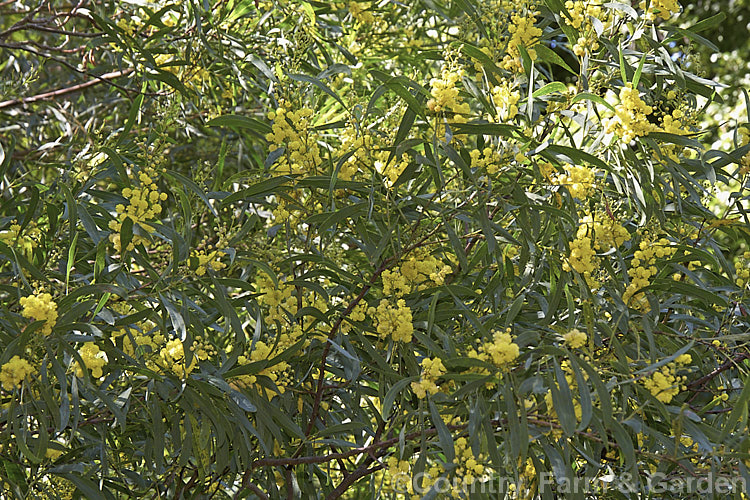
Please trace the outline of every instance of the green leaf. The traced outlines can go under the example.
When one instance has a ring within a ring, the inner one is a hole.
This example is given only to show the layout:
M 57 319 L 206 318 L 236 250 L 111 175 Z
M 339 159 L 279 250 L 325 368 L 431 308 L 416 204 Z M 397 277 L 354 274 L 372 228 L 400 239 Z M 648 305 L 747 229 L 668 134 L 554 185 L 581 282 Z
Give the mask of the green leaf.
M 505 77 L 505 73 L 500 69 L 490 57 L 478 48 L 468 43 L 461 44 L 461 48 L 465 55 L 477 60 L 482 64 L 482 68 L 503 78 Z
M 0 458 L 6 475 L 5 480 L 9 481 L 10 485 L 25 495 L 28 490 L 28 484 L 23 469 L 17 464 L 5 459 Z
M 699 142 L 686 136 L 663 132 L 650 132 L 646 137 L 661 141 L 688 147 L 692 148 L 698 151 L 702 151 L 705 147 Z
M 429 406 L 433 424 L 437 430 L 440 447 L 444 454 L 448 463 L 452 463 L 455 458 L 455 450 L 452 436 L 447 426 L 441 417 L 437 408 L 432 399 L 428 399 Z
M 337 93 L 332 90 L 320 80 L 316 78 L 307 75 L 301 74 L 288 74 L 287 76 L 293 80 L 297 81 L 310 83 L 316 86 L 322 90 L 327 94 L 335 99 L 344 109 L 348 111 L 348 107 L 340 97 Z
M 536 90 L 532 94 L 533 97 L 538 97 L 548 95 L 556 92 L 565 94 L 568 90 L 567 86 L 561 82 L 551 82 Z
M 166 174 L 179 182 L 184 187 L 198 196 L 204 203 L 212 214 L 218 218 L 218 214 L 208 199 L 204 191 L 200 188 L 190 179 L 178 173 L 167 169 Z
M 155 68 L 146 72 L 147 77 L 161 82 L 171 87 L 180 92 L 184 96 L 188 98 L 190 94 L 188 90 L 179 79 L 179 78 L 169 71 Z
M 575 165 L 579 165 L 583 163 L 588 163 L 598 167 L 606 171 L 609 171 L 609 166 L 602 160 L 590 154 L 572 147 L 559 145 L 550 145 L 540 153 L 543 156 L 552 159 L 566 161 Z M 557 153 L 557 155 L 550 154 L 552 153 Z
M 648 54 L 644 53 L 639 63 L 639 65 L 634 74 L 633 79 L 632 85 L 634 89 L 637 88 L 644 65 L 645 62 Z
M 141 94 L 140 92 L 133 101 L 129 114 L 128 119 L 118 137 L 116 144 L 118 145 L 122 143 L 129 133 L 136 121 L 145 96 L 146 85 L 144 83 Z
M 652 372 L 673 361 L 677 358 L 691 349 L 692 349 L 695 341 L 691 341 L 668 357 L 664 358 L 658 362 L 636 371 L 632 375 L 638 375 L 644 373 L 648 373 Z
M 743 381 L 743 389 L 738 398 L 734 402 L 732 400 L 733 408 L 723 427 L 719 438 L 719 442 L 724 442 L 726 438 L 735 427 L 740 420 L 742 415 L 747 420 L 748 406 L 750 399 L 750 376 Z
M 392 385 L 386 394 L 385 398 L 383 399 L 382 414 L 383 420 L 388 421 L 392 407 L 395 401 L 395 400 L 410 383 L 419 380 L 419 376 L 414 376 L 402 379 Z
M 485 123 L 455 123 L 450 125 L 456 134 L 481 135 L 501 136 L 511 138 L 519 138 L 518 129 L 514 126 L 505 124 Z
M 225 115 L 214 118 L 207 122 L 207 126 L 220 127 L 227 127 L 237 129 L 248 129 L 263 135 L 271 132 L 272 128 L 269 124 L 250 117 L 233 114 Z
M 65 284 L 66 294 L 67 294 L 70 278 L 70 274 L 73 267 L 75 261 L 76 247 L 79 233 L 77 231 L 68 250 L 67 260 L 66 265 L 66 273 Z
M 553 64 L 561 67 L 573 75 L 577 75 L 579 73 L 572 69 L 555 51 L 543 44 L 538 44 L 534 46 L 534 50 L 536 51 L 538 60 L 551 64 Z
M 550 381 L 550 387 L 554 408 L 563 431 L 566 436 L 571 436 L 575 431 L 577 425 L 574 408 L 572 393 L 563 373 L 556 358 L 553 358 L 556 382 Z
M 247 188 L 237 191 L 222 199 L 222 207 L 230 206 L 231 204 L 241 200 L 246 201 L 278 192 L 277 188 L 290 182 L 292 178 L 288 176 L 279 176 L 259 182 Z
M 619 66 L 622 81 L 624 86 L 624 84 L 628 83 L 627 73 L 627 69 L 629 69 L 629 65 L 627 65 L 625 60 L 623 54 L 622 48 L 618 46 Z
M 129 217 L 125 217 L 121 225 L 120 234 L 120 247 L 123 254 L 126 252 L 133 239 L 133 218 Z
M 632 440 L 623 426 L 617 420 L 612 420 L 609 425 L 616 442 L 620 451 L 624 455 L 625 463 L 625 467 L 635 471 L 637 468 L 637 464 L 635 455 L 635 451 Z
M 685 28 L 689 31 L 693 33 L 697 33 L 720 25 L 726 18 L 726 14 L 724 12 L 720 12 L 706 19 L 701 20 L 692 26 Z
M 602 105 L 606 107 L 610 110 L 614 112 L 615 108 L 603 98 L 594 94 L 586 92 L 581 92 L 574 97 L 571 101 L 571 104 L 577 102 L 581 100 L 588 100 Z
M 418 85 L 404 77 L 395 76 L 391 76 L 381 71 L 375 70 L 371 70 L 371 74 L 376 78 L 382 82 L 384 86 L 391 90 L 404 100 L 412 111 L 426 121 L 427 119 L 424 108 L 425 107 L 407 88 L 403 83 L 407 83 L 411 88 Z
M 90 479 L 77 474 L 68 473 L 66 474 L 60 474 L 60 476 L 65 478 L 73 483 L 81 494 L 82 494 L 88 499 L 114 499 L 113 495 L 109 492 L 107 488 L 100 489 L 95 482 Z

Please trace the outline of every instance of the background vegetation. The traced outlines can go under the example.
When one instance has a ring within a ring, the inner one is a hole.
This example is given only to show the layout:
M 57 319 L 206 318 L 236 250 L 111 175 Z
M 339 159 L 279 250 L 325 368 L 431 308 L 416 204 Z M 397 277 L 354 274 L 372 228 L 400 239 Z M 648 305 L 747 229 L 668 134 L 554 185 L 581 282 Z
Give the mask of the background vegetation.
M 209 0 L 141 2 L 0 2 L 0 483 L 3 498 L 532 498 L 706 497 L 696 481 L 712 479 L 708 496 L 743 498 L 741 485 L 750 483 L 748 438 L 750 289 L 750 132 L 747 91 L 747 7 L 744 2 L 679 4 L 666 0 L 628 4 L 579 1 L 438 0 L 361 2 Z

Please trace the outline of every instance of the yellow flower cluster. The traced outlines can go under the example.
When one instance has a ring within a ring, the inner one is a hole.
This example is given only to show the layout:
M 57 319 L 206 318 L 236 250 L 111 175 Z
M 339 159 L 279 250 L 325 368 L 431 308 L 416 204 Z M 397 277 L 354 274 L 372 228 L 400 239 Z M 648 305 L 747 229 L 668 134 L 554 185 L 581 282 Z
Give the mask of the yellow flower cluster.
M 492 175 L 497 173 L 503 163 L 503 156 L 491 147 L 485 147 L 483 150 L 473 149 L 470 153 L 472 167 L 486 170 L 488 174 Z
M 638 6 L 645 11 L 645 18 L 650 21 L 654 21 L 658 16 L 665 20 L 669 19 L 674 15 L 679 14 L 680 10 L 680 5 L 678 0 L 642 0 Z
M 215 271 L 219 271 L 227 267 L 226 265 L 220 261 L 221 255 L 218 250 L 214 250 L 212 246 L 209 246 L 207 250 L 200 250 L 194 249 L 191 256 L 198 259 L 198 266 L 195 273 L 199 276 L 204 276 L 208 268 L 209 268 Z
M 603 29 L 610 28 L 612 19 L 608 11 L 603 9 L 601 4 L 598 4 L 593 1 L 571 0 L 565 1 L 565 6 L 572 19 L 564 18 L 565 22 L 577 29 L 582 33 L 573 47 L 574 53 L 580 57 L 586 54 L 590 54 L 599 49 L 598 39 L 592 18 L 600 21 Z
M 359 23 L 366 24 L 371 24 L 375 21 L 375 17 L 370 11 L 366 10 L 367 4 L 363 2 L 350 1 L 349 4 L 349 11 L 353 18 L 357 20 Z
M 689 127 L 695 120 L 685 113 L 682 109 L 676 108 L 670 114 L 666 114 L 661 118 L 662 124 L 661 131 L 677 135 L 684 135 L 689 133 Z M 685 148 L 679 145 L 678 144 L 661 144 L 659 149 L 674 161 L 678 161 L 678 154 L 682 152 Z M 674 91 L 668 92 L 668 98 L 675 95 Z
M 284 382 L 286 374 L 291 365 L 283 361 L 272 366 L 268 366 L 259 372 L 258 376 L 263 376 L 268 377 L 272 383 L 276 386 L 280 394 L 284 394 L 286 389 Z M 238 365 L 243 366 L 252 363 L 266 360 L 270 360 L 273 356 L 273 348 L 262 341 L 256 341 L 249 355 L 241 355 L 238 359 Z M 257 383 L 257 375 L 250 375 L 246 374 L 238 377 L 235 381 L 242 387 L 246 387 Z M 262 387 L 262 391 L 269 400 L 276 393 L 265 387 Z
M 691 363 L 693 358 L 688 354 L 684 354 L 664 366 L 659 370 L 655 371 L 651 376 L 644 379 L 643 384 L 658 400 L 664 403 L 668 403 L 681 391 L 680 383 L 685 383 L 687 376 L 677 376 L 678 369 Z M 687 390 L 683 384 L 682 390 Z
M 565 167 L 565 174 L 557 173 L 551 175 L 551 183 L 554 185 L 565 186 L 573 197 L 583 200 L 591 193 L 594 188 L 596 181 L 596 170 L 588 168 L 582 165 L 570 165 Z
M 589 287 L 593 289 L 598 288 L 598 283 L 593 275 L 598 265 L 598 259 L 592 245 L 592 239 L 588 234 L 587 228 L 583 225 L 579 227 L 576 238 L 570 242 L 570 255 L 562 264 L 563 270 L 567 272 L 574 270 L 583 276 Z
M 73 368 L 77 377 L 84 377 L 84 368 L 91 370 L 92 377 L 99 379 L 103 374 L 102 368 L 108 361 L 105 352 L 100 350 L 100 349 L 95 343 L 86 343 L 78 352 L 84 364 L 82 368 L 78 362 L 74 363 Z
M 310 308 L 317 309 L 322 314 L 327 314 L 330 304 L 326 299 L 306 288 L 300 288 L 301 298 L 297 294 L 295 285 L 287 284 L 281 278 L 277 285 L 265 274 L 261 273 L 256 278 L 257 300 L 260 306 L 268 307 L 264 318 L 269 330 L 268 337 L 255 343 L 254 351 L 240 358 L 240 364 L 245 364 L 262 359 L 266 356 L 279 354 L 302 339 L 306 332 L 316 332 L 310 328 L 316 320 L 314 315 L 306 314 L 301 322 L 292 318 L 300 308 Z M 287 364 L 269 368 L 262 373 L 277 381 L 276 375 L 272 378 L 270 374 L 285 372 Z M 363 304 L 353 310 L 349 318 L 354 321 L 365 320 L 361 310 L 367 306 Z M 352 328 L 350 324 L 342 323 L 342 330 L 345 334 Z M 244 385 L 250 385 L 255 382 L 247 380 Z M 282 327 L 277 330 L 277 323 Z
M 590 16 L 600 20 L 604 17 L 603 12 L 602 5 L 593 2 L 577 0 L 573 1 L 569 0 L 564 3 L 566 8 L 572 19 L 565 18 L 563 21 L 577 29 L 585 28 L 591 25 Z
M 736 274 L 736 279 L 735 283 L 739 288 L 743 288 L 750 283 L 750 251 L 746 251 L 743 255 L 744 261 L 744 265 L 742 268 L 738 268 Z
M 630 238 L 628 231 L 611 216 L 600 211 L 593 214 L 588 214 L 583 217 L 577 230 L 576 237 L 570 244 L 571 251 L 567 260 L 563 262 L 563 270 L 567 272 L 574 270 L 583 276 L 590 288 L 595 289 L 599 286 L 594 274 L 600 262 L 595 251 L 607 252 L 613 248 L 617 248 Z
M 512 363 L 519 355 L 520 351 L 518 345 L 514 343 L 511 334 L 511 329 L 507 328 L 504 332 L 497 331 L 493 333 L 493 342 L 487 342 L 480 346 L 478 350 L 472 349 L 467 353 L 469 357 L 492 363 L 498 368 L 503 371 L 509 371 Z
M 199 335 L 194 338 L 190 350 L 192 357 L 190 364 L 186 364 L 184 344 L 181 340 L 173 337 L 168 338 L 159 332 L 151 334 L 145 332 L 153 331 L 154 325 L 149 322 L 140 322 L 135 325 L 121 329 L 114 333 L 112 337 L 113 341 L 122 336 L 122 350 L 126 355 L 136 358 L 143 358 L 148 369 L 162 373 L 171 372 L 183 378 L 190 374 L 196 367 L 198 361 L 204 361 L 216 355 L 216 350 Z M 104 353 L 99 354 L 92 350 L 91 354 L 94 359 L 100 358 Z M 92 368 L 82 352 L 82 357 L 87 367 Z M 103 361 L 98 361 L 103 365 Z
M 138 175 L 139 187 L 127 187 L 122 190 L 122 194 L 127 200 L 127 204 L 117 204 L 116 209 L 117 215 L 115 220 L 110 221 L 108 226 L 113 232 L 109 237 L 110 241 L 114 244 L 116 251 L 121 252 L 121 231 L 123 222 L 128 218 L 132 220 L 134 228 L 136 224 L 142 229 L 148 233 L 154 232 L 155 228 L 148 223 L 154 220 L 162 211 L 161 203 L 167 199 L 167 193 L 160 193 L 156 184 L 158 173 L 156 167 L 143 167 Z M 133 251 L 136 245 L 141 243 L 148 247 L 148 239 L 134 233 L 132 240 L 128 245 L 126 250 Z
M 384 477 L 383 484 L 383 493 L 396 493 L 399 499 L 403 494 L 403 498 L 413 500 L 420 500 L 423 495 L 415 494 L 413 481 L 403 481 L 404 477 L 412 477 L 410 470 L 410 463 L 406 460 L 400 460 L 395 456 L 390 456 L 386 462 L 387 466 L 383 473 Z M 437 481 L 445 470 L 440 463 L 433 463 L 429 468 L 424 471 L 421 486 L 421 491 L 428 491 Z
M 451 493 L 453 498 L 462 498 L 467 492 L 466 487 L 473 484 L 476 480 L 484 475 L 485 471 L 485 466 L 481 463 L 485 457 L 481 454 L 475 456 L 468 441 L 465 437 L 459 437 L 454 444 L 455 455 L 454 462 L 456 466 L 453 473 L 462 480 L 454 482 Z
M 401 297 L 413 291 L 423 290 L 432 286 L 439 286 L 443 284 L 446 276 L 451 272 L 451 267 L 442 263 L 436 256 L 430 255 L 428 250 L 423 247 L 412 252 L 410 256 L 404 260 L 400 267 L 392 270 L 386 270 L 382 273 L 383 295 Z
M 183 342 L 179 339 L 174 338 L 166 342 L 166 344 L 160 351 L 160 356 L 162 361 L 162 365 L 173 372 L 177 375 L 184 378 L 193 371 L 197 364 L 196 358 L 192 357 L 190 365 L 186 365 L 186 360 Z
M 348 334 L 351 330 L 352 326 L 352 322 L 362 322 L 366 320 L 367 306 L 366 302 L 360 301 L 349 314 L 347 318 L 349 320 L 341 323 L 340 329 L 343 334 Z M 350 297 L 350 301 L 354 300 L 354 297 Z
M 20 304 L 23 308 L 22 315 L 35 321 L 45 321 L 41 331 L 45 335 L 51 334 L 52 330 L 56 323 L 58 317 L 57 308 L 57 304 L 53 301 L 52 296 L 48 293 L 40 293 L 20 298 Z
M 654 109 L 650 106 L 646 105 L 639 95 L 638 90 L 633 88 L 631 83 L 627 83 L 621 89 L 619 93 L 619 98 L 620 102 L 615 108 L 615 115 L 604 122 L 606 133 L 614 133 L 618 135 L 623 143 L 630 143 L 635 137 L 644 136 L 650 132 L 656 130 L 656 126 L 648 121 L 647 116 L 651 114 Z
M 556 175 L 555 166 L 550 162 L 544 161 L 546 162 L 539 162 L 538 167 L 541 175 L 546 179 L 552 183 L 555 175 Z
M 0 382 L 4 390 L 11 391 L 16 387 L 20 386 L 24 379 L 35 372 L 32 365 L 24 359 L 16 355 L 11 358 L 7 363 L 3 364 L 0 370 Z
M 738 174 L 741 176 L 743 176 L 749 173 L 750 173 L 750 152 L 749 152 L 742 157 Z
M 200 60 L 196 59 L 189 61 L 187 55 L 180 57 L 179 63 L 176 59 L 177 55 L 169 53 L 155 55 L 154 60 L 160 70 L 167 71 L 178 77 L 180 81 L 186 84 L 192 84 L 197 87 L 201 87 L 211 82 L 211 73 Z
M 147 369 L 160 373 L 171 372 L 181 377 L 185 377 L 197 367 L 197 361 L 204 361 L 216 355 L 216 349 L 199 335 L 194 338 L 189 350 L 192 354 L 192 359 L 188 367 L 185 362 L 185 348 L 181 341 L 172 337 L 167 337 L 155 330 L 155 325 L 149 321 L 142 321 L 113 332 L 111 339 L 113 344 L 117 346 L 118 338 L 122 337 L 122 351 L 127 355 L 136 359 L 143 359 Z M 90 347 L 87 356 L 80 352 L 87 368 L 94 370 L 86 357 L 103 366 L 106 361 L 104 353 Z M 115 310 L 121 314 L 128 314 L 133 311 L 125 302 L 120 305 L 116 304 Z M 96 372 L 92 375 L 97 376 Z
M 292 295 L 296 287 L 279 282 L 278 287 L 266 274 L 259 274 L 256 280 L 256 288 L 259 294 L 257 298 L 259 304 L 269 307 L 269 312 L 266 317 L 266 321 L 269 325 L 278 320 L 283 324 L 286 320 L 285 310 L 292 315 L 297 313 L 297 299 Z
M 408 474 L 410 469 L 410 465 L 408 461 L 404 460 L 400 460 L 395 456 L 390 456 L 387 461 L 387 468 L 388 472 L 392 477 L 396 477 L 404 474 Z
M 571 348 L 577 349 L 582 347 L 586 345 L 587 339 L 587 335 L 576 328 L 575 328 L 563 335 L 564 342 Z
M 275 151 L 281 148 L 285 148 L 285 152 L 276 162 L 278 172 L 287 175 L 299 174 L 310 175 L 317 171 L 318 166 L 322 164 L 320 149 L 317 142 L 317 137 L 311 129 L 310 118 L 313 114 L 313 109 L 303 108 L 293 111 L 291 103 L 282 100 L 276 111 L 268 112 L 268 118 L 273 120 L 272 131 L 265 136 L 270 143 L 269 148 L 271 152 Z
M 440 390 L 435 383 L 439 377 L 447 372 L 440 358 L 424 358 L 421 363 L 422 369 L 419 382 L 411 382 L 411 388 L 419 399 L 424 399 L 428 392 L 431 396 L 435 394 Z
M 13 221 L 8 230 L 0 232 L 0 241 L 6 245 L 17 250 L 28 259 L 31 259 L 34 250 L 38 245 L 38 240 L 41 233 L 35 221 L 30 221 L 23 235 L 21 232 L 21 225 L 17 221 Z
M 291 228 L 295 228 L 299 223 L 303 215 L 303 211 L 300 207 L 305 205 L 304 201 L 299 199 L 301 196 L 297 193 L 292 192 L 290 196 L 292 200 L 277 195 L 277 205 L 272 211 L 272 218 L 273 224 L 284 224 L 288 223 Z M 319 210 L 317 204 L 314 208 L 317 214 Z
M 116 23 L 117 26 L 130 37 L 134 36 L 135 32 L 142 24 L 139 18 L 137 21 L 130 17 L 119 19 Z
M 338 175 L 338 179 L 349 181 L 353 179 L 359 170 L 361 165 L 367 165 L 371 164 L 370 155 L 373 154 L 375 147 L 374 139 L 372 135 L 366 132 L 358 133 L 357 127 L 351 125 L 343 133 L 339 156 L 343 158 L 345 155 L 349 154 L 348 158 L 341 164 Z M 387 157 L 383 161 L 387 161 Z
M 508 30 L 510 34 L 507 47 L 507 53 L 499 65 L 504 69 L 514 72 L 523 72 L 523 65 L 519 46 L 524 47 L 532 61 L 537 60 L 537 54 L 533 47 L 538 43 L 543 33 L 541 29 L 535 26 L 536 22 L 536 17 L 542 12 L 529 10 L 526 14 L 522 15 L 515 11 L 511 16 L 511 21 L 508 26 Z
M 393 185 L 408 166 L 411 160 L 407 153 L 403 153 L 400 159 L 386 163 L 390 153 L 387 151 L 381 151 L 375 154 L 376 159 L 374 163 L 375 168 L 379 173 L 385 177 L 385 182 L 388 187 L 394 186 Z
M 504 80 L 502 84 L 493 88 L 491 94 L 496 114 L 500 121 L 508 121 L 513 119 L 518 113 L 518 103 L 521 96 L 519 90 L 513 90 L 509 82 Z
M 649 285 L 652 277 L 657 274 L 656 260 L 660 258 L 668 258 L 673 255 L 676 249 L 667 238 L 661 238 L 657 240 L 655 237 L 647 233 L 639 245 L 639 250 L 635 251 L 628 274 L 631 280 L 626 289 L 623 295 L 623 302 L 631 307 L 645 311 L 650 308 L 643 292 L 637 293 L 637 291 Z
M 457 70 L 445 65 L 442 69 L 440 78 L 434 78 L 430 80 L 432 98 L 427 103 L 428 109 L 432 112 L 438 113 L 446 111 L 456 114 L 467 114 L 470 112 L 469 103 L 464 103 L 455 84 L 464 76 L 464 72 L 461 68 Z
M 377 308 L 371 306 L 368 310 L 368 315 L 374 318 L 374 322 L 377 331 L 382 339 L 389 337 L 396 341 L 400 341 L 406 343 L 411 342 L 413 333 L 412 314 L 411 310 L 406 304 L 404 299 L 398 299 L 395 306 L 387 299 L 382 299 Z
M 197 366 L 198 361 L 205 361 L 212 355 L 217 354 L 211 345 L 204 342 L 201 337 L 196 337 L 193 341 L 190 351 L 192 355 L 189 366 L 186 361 L 186 355 L 183 342 L 177 338 L 170 338 L 159 352 L 157 363 L 162 370 L 168 370 L 183 378 L 187 377 Z
M 159 367 L 154 363 L 154 359 L 158 354 L 161 348 L 166 342 L 165 336 L 159 333 L 154 333 L 152 336 L 145 332 L 152 331 L 155 325 L 150 322 L 138 322 L 137 324 L 122 328 L 114 332 L 111 337 L 112 341 L 115 346 L 117 338 L 122 337 L 122 351 L 127 355 L 136 359 L 143 358 L 146 360 L 146 366 L 155 371 L 159 371 Z M 130 313 L 129 308 L 122 308 L 122 311 L 116 311 L 124 315 Z
M 614 248 L 618 248 L 626 241 L 630 239 L 630 234 L 615 218 L 607 213 L 599 211 L 585 215 L 581 220 L 581 225 L 577 231 L 595 235 L 595 240 L 593 244 L 594 249 L 602 252 L 606 252 Z

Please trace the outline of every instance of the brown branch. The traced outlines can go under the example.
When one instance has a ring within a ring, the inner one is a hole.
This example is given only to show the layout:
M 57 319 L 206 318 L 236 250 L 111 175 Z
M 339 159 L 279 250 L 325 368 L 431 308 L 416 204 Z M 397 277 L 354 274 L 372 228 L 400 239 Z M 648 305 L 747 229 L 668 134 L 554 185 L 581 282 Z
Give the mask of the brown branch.
M 396 263 L 400 257 L 393 256 L 384 260 L 382 264 L 375 270 L 369 281 L 363 288 L 355 299 L 354 298 L 334 324 L 327 338 L 321 358 L 321 363 L 312 412 L 305 432 L 305 436 L 309 436 L 313 428 L 318 415 L 323 392 L 327 360 L 331 344 L 329 341 L 335 336 L 344 320 L 354 309 L 361 301 L 380 275 L 384 271 Z M 423 237 L 417 242 L 406 248 L 401 254 L 404 255 L 421 246 L 439 230 L 441 226 L 438 226 Z
M 132 67 L 128 69 L 107 73 L 86 82 L 69 87 L 67 87 L 33 96 L 11 100 L 0 102 L 0 109 L 8 108 L 51 99 L 72 93 L 78 92 L 84 89 L 119 77 L 128 75 L 134 71 Z
M 291 468 L 286 468 L 284 472 L 286 488 L 287 490 L 287 500 L 294 500 L 294 494 L 292 478 L 292 472 Z
M 306 464 L 326 463 L 334 460 L 348 458 L 353 456 L 365 454 L 370 454 L 376 451 L 393 446 L 399 442 L 400 437 L 395 437 L 384 441 L 380 441 L 364 447 L 354 448 L 344 452 L 330 454 L 319 456 L 314 456 L 283 458 L 269 458 L 257 460 L 251 465 L 251 470 L 264 466 L 292 466 Z M 406 441 L 419 437 L 433 435 L 437 433 L 437 429 L 433 427 L 422 431 L 416 431 L 409 434 L 404 437 Z M 456 430 L 466 428 L 469 424 L 463 424 L 453 425 L 446 425 L 451 430 Z
M 257 496 L 262 500 L 269 500 L 269 498 L 260 488 L 255 485 L 251 483 L 244 485 L 249 489 Z M 239 498 L 237 495 L 235 498 Z M 239 491 L 238 494 L 239 496 Z
M 34 24 L 29 24 L 24 28 L 27 29 L 41 31 L 69 36 L 83 37 L 88 38 L 92 38 L 99 37 L 105 35 L 102 33 L 95 33 L 79 32 L 63 30 L 61 29 L 51 28 L 47 26 Z
M 373 274 L 368 283 L 364 285 L 358 296 L 353 299 L 331 328 L 321 356 L 321 363 L 313 407 L 308 425 L 305 431 L 305 435 L 309 436 L 313 428 L 318 415 L 320 405 L 322 398 L 326 367 L 327 357 L 330 351 L 331 343 L 328 341 L 333 338 L 340 327 L 343 321 L 363 299 L 366 294 L 378 278 L 383 271 L 387 269 L 389 260 L 386 260 Z
M 375 461 L 372 457 L 368 456 L 362 465 L 352 473 L 345 478 L 330 494 L 326 496 L 326 500 L 335 500 L 342 496 L 351 485 L 361 478 L 372 473 L 382 469 L 386 466 L 379 464 L 371 468 L 368 468 L 370 464 Z
M 481 238 L 473 238 L 468 241 L 465 247 L 464 252 L 467 256 L 473 247 Z M 492 221 L 494 217 L 500 209 L 501 207 L 498 203 L 498 205 L 494 207 L 491 213 L 489 215 L 487 220 Z
M 750 353 L 742 353 L 727 361 L 707 374 L 687 384 L 687 388 L 693 390 L 700 387 L 720 374 L 746 359 L 750 359 Z
M 45 61 L 53 61 L 64 66 L 73 71 L 87 76 L 91 76 L 98 80 L 106 82 L 110 85 L 127 93 L 139 92 L 132 89 L 127 88 L 114 83 L 111 79 L 105 80 L 99 75 L 95 75 L 79 68 L 64 59 L 59 58 L 49 53 L 41 52 L 23 44 L 15 43 L 10 43 L 0 42 L 0 47 L 25 51 L 38 56 Z

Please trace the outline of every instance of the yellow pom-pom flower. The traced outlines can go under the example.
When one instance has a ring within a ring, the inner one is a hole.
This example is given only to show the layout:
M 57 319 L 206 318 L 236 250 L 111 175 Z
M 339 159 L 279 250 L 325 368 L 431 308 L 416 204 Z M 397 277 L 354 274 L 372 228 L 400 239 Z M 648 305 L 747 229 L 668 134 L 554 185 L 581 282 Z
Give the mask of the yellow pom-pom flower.
M 42 328 L 42 332 L 45 336 L 51 334 L 52 330 L 56 323 L 58 315 L 57 310 L 57 304 L 53 301 L 52 296 L 48 293 L 41 293 L 20 298 L 20 303 L 23 309 L 21 314 L 26 318 L 30 318 L 36 321 L 46 321 Z
M 574 349 L 580 348 L 585 346 L 587 339 L 587 335 L 576 328 L 575 328 L 563 335 L 564 342 L 570 347 Z
M 30 363 L 24 359 L 16 355 L 11 358 L 7 363 L 3 364 L 0 370 L 0 382 L 5 390 L 10 391 L 20 386 L 24 379 L 34 372 L 34 370 Z

